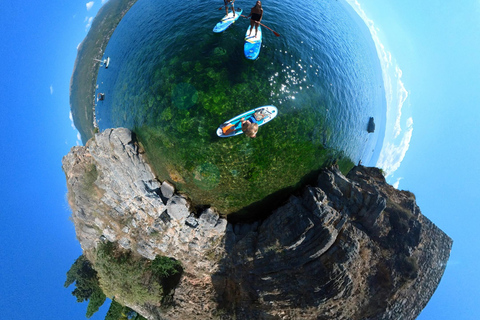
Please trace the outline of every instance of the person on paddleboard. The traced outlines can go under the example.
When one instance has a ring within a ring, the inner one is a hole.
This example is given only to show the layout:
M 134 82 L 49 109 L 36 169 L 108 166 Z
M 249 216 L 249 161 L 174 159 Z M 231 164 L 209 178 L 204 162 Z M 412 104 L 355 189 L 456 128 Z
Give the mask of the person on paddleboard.
M 255 138 L 258 131 L 258 127 L 259 127 L 257 123 L 253 123 L 248 120 L 244 120 L 246 119 L 244 118 L 241 119 L 241 124 L 242 130 L 248 137 Z
M 235 13 L 234 4 L 235 0 L 224 0 L 224 2 L 226 13 L 227 17 L 229 13 L 228 8 L 229 4 L 230 5 L 233 12 L 233 17 L 235 17 Z
M 249 36 L 250 36 L 253 29 L 255 26 L 255 37 L 257 36 L 258 28 L 263 17 L 263 9 L 261 3 L 261 1 L 257 1 L 254 7 L 252 7 L 250 14 L 246 18 L 251 17 L 250 26 Z

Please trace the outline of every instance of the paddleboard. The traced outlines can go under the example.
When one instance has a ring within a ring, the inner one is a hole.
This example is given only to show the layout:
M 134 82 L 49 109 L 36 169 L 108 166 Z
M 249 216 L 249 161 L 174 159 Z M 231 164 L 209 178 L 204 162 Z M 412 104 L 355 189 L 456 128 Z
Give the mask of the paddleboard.
M 235 22 L 239 18 L 243 11 L 241 8 L 240 11 L 236 11 L 235 13 L 235 17 L 233 16 L 233 12 L 229 9 L 229 14 L 224 16 L 221 21 L 217 23 L 213 30 L 213 32 L 218 33 L 220 33 L 224 31 Z
M 216 132 L 219 137 L 229 137 L 239 135 L 243 133 L 241 126 L 241 119 L 243 118 L 252 122 L 256 122 L 260 126 L 264 125 L 276 117 L 278 113 L 277 107 L 271 105 L 267 105 L 250 110 L 235 117 L 227 121 L 220 125 Z M 257 118 L 264 117 L 259 120 L 255 119 L 255 113 L 261 116 Z
M 252 32 L 250 36 L 249 37 L 250 27 L 247 30 L 245 38 L 244 51 L 245 56 L 247 59 L 254 60 L 258 58 L 260 52 L 262 41 L 262 33 L 261 26 L 258 27 L 258 32 L 256 37 L 255 34 L 255 28 Z

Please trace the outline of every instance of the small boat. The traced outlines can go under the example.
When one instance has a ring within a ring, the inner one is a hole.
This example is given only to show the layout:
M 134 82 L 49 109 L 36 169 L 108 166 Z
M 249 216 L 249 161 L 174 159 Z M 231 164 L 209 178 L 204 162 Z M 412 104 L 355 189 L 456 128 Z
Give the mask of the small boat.
M 97 96 L 97 102 L 100 101 L 104 100 L 105 94 L 103 93 L 98 93 Z
M 277 107 L 271 105 L 267 105 L 250 110 L 235 117 L 225 122 L 219 126 L 216 132 L 219 137 L 229 137 L 239 135 L 243 133 L 241 126 L 241 119 L 244 118 L 249 121 L 253 123 L 257 123 L 260 127 L 276 117 L 278 113 Z
M 95 59 L 94 60 L 102 63 L 101 66 L 105 66 L 103 67 L 108 68 L 110 62 L 110 58 L 108 56 L 107 58 L 103 60 Z
M 367 128 L 367 130 L 369 133 L 373 133 L 375 130 L 375 125 L 374 118 L 372 117 L 370 117 Z

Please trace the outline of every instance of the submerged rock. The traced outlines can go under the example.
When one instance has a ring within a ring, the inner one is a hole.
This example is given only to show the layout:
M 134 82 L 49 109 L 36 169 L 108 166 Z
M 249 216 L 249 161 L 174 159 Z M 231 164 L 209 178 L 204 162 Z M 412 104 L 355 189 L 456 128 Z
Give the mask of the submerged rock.
M 214 50 L 214 54 L 219 56 L 223 56 L 226 55 L 226 51 L 225 49 L 220 47 L 216 47 Z
M 162 195 L 162 183 L 155 178 L 128 130 L 114 129 L 98 134 L 83 147 L 75 147 L 63 158 L 63 168 L 67 177 L 68 195 L 78 239 L 87 257 L 91 257 L 94 249 L 100 241 L 117 241 L 121 246 L 152 260 L 157 255 L 165 255 L 181 261 L 184 271 L 168 305 L 128 305 L 149 319 L 414 319 L 426 305 L 440 282 L 451 250 L 452 240 L 421 213 L 411 192 L 397 190 L 387 184 L 379 169 L 357 166 L 345 177 L 335 167 L 322 171 L 315 185 L 305 187 L 301 193 L 293 195 L 265 219 L 251 223 L 229 223 L 211 208 L 196 211 L 190 206 L 187 198 L 178 194 Z

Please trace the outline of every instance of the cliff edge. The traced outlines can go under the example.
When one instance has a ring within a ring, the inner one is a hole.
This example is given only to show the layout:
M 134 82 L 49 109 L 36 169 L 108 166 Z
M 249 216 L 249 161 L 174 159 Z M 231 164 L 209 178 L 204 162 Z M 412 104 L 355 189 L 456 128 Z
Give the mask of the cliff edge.
M 167 304 L 161 300 L 140 305 L 127 305 L 149 319 L 415 319 L 431 298 L 443 275 L 453 241 L 421 213 L 412 193 L 398 190 L 387 184 L 379 169 L 357 166 L 345 177 L 335 167 L 322 171 L 315 185 L 305 187 L 301 193 L 293 195 L 264 220 L 248 224 L 230 223 L 211 208 L 200 210 L 191 207 L 187 197 L 176 193 L 172 185 L 156 180 L 130 130 L 120 128 L 106 130 L 93 138 L 83 147 L 74 147 L 62 161 L 68 188 L 68 198 L 77 235 L 85 255 L 95 264 L 95 251 L 100 242 L 112 242 L 152 261 L 157 255 L 172 257 L 182 263 L 183 273 Z

